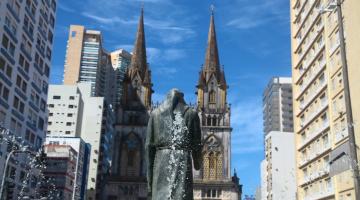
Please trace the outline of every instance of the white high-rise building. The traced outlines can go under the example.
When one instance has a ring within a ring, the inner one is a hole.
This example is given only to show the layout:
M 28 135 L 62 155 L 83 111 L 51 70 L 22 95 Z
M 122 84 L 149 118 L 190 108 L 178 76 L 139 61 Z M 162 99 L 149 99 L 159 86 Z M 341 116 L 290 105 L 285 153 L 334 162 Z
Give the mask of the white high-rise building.
M 295 149 L 294 147 L 295 143 L 294 134 L 291 132 L 282 132 L 272 131 L 267 134 L 265 138 L 265 159 L 262 164 L 261 170 L 262 188 L 262 193 L 261 198 L 264 200 L 279 200 L 277 199 L 296 200 L 295 157 Z
M 292 84 L 291 78 L 283 77 L 276 77 L 271 79 L 263 94 L 263 108 L 265 157 L 261 164 L 261 199 L 265 200 L 279 199 L 296 200 L 295 166 L 295 140 L 293 132 L 292 91 L 291 83 Z
M 44 0 L 40 1 L 28 0 L 0 0 L 0 38 L 1 42 L 0 47 L 0 121 L 1 127 L 7 129 L 34 150 L 38 149 L 44 140 L 46 127 L 46 104 L 48 85 L 50 67 L 51 63 L 54 31 L 56 14 L 57 0 Z M 4 199 L 12 199 L 17 197 L 22 187 L 22 180 L 23 174 L 26 174 L 26 164 L 22 165 L 11 162 L 9 166 L 10 173 L 8 177 L 4 195 Z M 11 151 L 12 146 L 0 141 L 0 168 L 3 169 L 6 156 Z M 30 191 L 35 191 L 34 184 L 29 184 Z M 4 170 L 0 170 L 0 176 L 1 178 Z M 23 194 L 32 197 L 34 194 Z
M 107 174 L 110 168 L 112 139 L 114 118 L 111 107 L 106 104 L 103 97 L 92 97 L 92 87 L 91 83 L 79 83 L 76 85 L 50 85 L 49 90 L 48 107 L 49 113 L 47 137 L 80 137 L 87 143 L 91 145 L 90 161 L 87 185 L 87 197 L 95 199 L 96 193 L 99 192 L 104 175 Z

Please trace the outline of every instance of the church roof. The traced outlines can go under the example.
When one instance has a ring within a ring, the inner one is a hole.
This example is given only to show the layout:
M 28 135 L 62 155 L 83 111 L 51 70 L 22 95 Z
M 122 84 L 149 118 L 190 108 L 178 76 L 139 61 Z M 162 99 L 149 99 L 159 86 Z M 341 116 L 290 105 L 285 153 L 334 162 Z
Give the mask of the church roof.
M 224 72 L 220 67 L 220 63 L 218 47 L 217 42 L 214 16 L 214 12 L 211 13 L 211 14 L 209 30 L 208 35 L 207 47 L 205 57 L 205 61 L 204 65 L 202 69 L 202 72 L 199 78 L 198 85 L 204 84 L 204 80 L 207 83 L 212 76 L 214 74 L 218 82 L 222 88 L 226 88 L 227 86 Z
M 141 78 L 144 79 L 145 74 L 147 70 L 147 65 L 146 46 L 145 41 L 144 20 L 144 12 L 142 7 L 141 12 L 141 14 L 139 20 L 138 26 L 135 43 L 129 69 L 129 78 L 133 78 L 136 74 L 137 71 L 139 73 Z
M 205 57 L 204 70 L 210 71 L 214 71 L 217 73 L 221 72 L 220 71 L 220 65 L 218 49 L 216 35 L 214 19 L 214 14 L 212 13 L 211 15 L 209 31 L 208 35 L 208 39 L 206 53 Z

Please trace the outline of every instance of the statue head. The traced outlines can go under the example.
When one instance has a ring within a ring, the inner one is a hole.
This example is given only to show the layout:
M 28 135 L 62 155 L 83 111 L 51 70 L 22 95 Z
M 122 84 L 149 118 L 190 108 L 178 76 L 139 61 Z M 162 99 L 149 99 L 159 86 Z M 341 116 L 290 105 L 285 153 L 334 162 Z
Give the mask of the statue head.
M 174 111 L 181 102 L 184 105 L 186 105 L 184 98 L 184 94 L 178 89 L 174 88 L 169 91 L 166 97 L 166 98 L 160 106 L 159 108 L 161 113 L 167 113 L 172 116 Z
M 178 89 L 176 88 L 174 88 L 170 90 L 167 95 L 166 102 L 171 109 L 172 110 L 174 110 L 178 104 L 179 103 L 183 103 L 185 104 L 184 98 L 184 94 Z

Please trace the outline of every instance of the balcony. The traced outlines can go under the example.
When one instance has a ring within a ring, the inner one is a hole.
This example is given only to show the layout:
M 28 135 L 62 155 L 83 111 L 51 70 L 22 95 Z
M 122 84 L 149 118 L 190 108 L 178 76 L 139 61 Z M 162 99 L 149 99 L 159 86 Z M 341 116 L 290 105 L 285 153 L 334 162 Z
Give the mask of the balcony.
M 313 64 L 315 58 L 316 59 L 320 53 L 324 48 L 325 46 L 325 42 L 323 40 L 319 43 L 317 43 L 318 45 L 314 53 L 307 53 L 303 55 L 301 59 L 299 59 L 297 66 L 299 66 L 302 61 L 303 63 L 303 65 L 304 71 L 302 71 L 299 79 L 303 76 L 301 75 L 304 74 L 306 70 L 307 69 L 312 66 L 309 65 Z M 305 61 L 303 61 L 305 56 L 310 56 L 310 58 Z M 303 85 L 305 85 L 304 83 Z
M 307 45 L 306 43 L 303 49 L 304 51 L 302 52 L 307 52 L 307 51 L 313 42 L 318 36 L 320 32 L 321 29 L 324 28 L 324 23 L 319 24 L 315 30 L 315 34 L 311 36 L 306 36 L 310 33 L 309 32 L 313 26 L 314 22 L 318 17 L 320 14 L 320 12 L 319 12 L 314 16 L 312 17 L 308 20 L 312 21 L 311 25 L 308 26 L 304 33 L 304 37 L 299 40 L 298 41 L 298 46 L 296 48 L 295 52 L 297 52 L 303 44 L 304 40 L 306 37 L 310 37 L 310 39 L 309 38 Z
M 333 187 L 330 187 L 326 189 L 320 191 L 304 197 L 304 200 L 314 200 L 323 199 L 327 197 L 333 196 L 335 194 L 334 191 Z
M 332 55 L 335 51 L 340 45 L 340 41 L 338 38 L 336 41 L 332 46 L 329 51 L 329 55 Z
M 299 165 L 299 169 L 300 168 L 304 166 L 310 162 L 311 161 L 323 154 L 331 149 L 331 140 L 330 140 L 321 148 L 317 148 L 311 152 L 312 153 L 308 155 L 300 161 L 298 167 Z
M 295 14 L 296 17 L 294 21 L 296 21 L 300 16 L 300 20 L 301 19 L 303 20 L 299 23 L 302 24 L 297 28 L 301 28 L 302 27 L 305 20 L 308 16 L 308 15 L 312 9 L 313 5 L 313 3 L 316 1 L 314 0 L 308 0 L 304 2 L 300 9 L 299 8 Z M 310 5 L 306 8 L 305 7 L 306 5 Z
M 304 121 L 300 123 L 301 129 L 302 129 L 308 125 L 312 120 L 313 122 L 314 117 L 315 117 L 321 112 L 328 106 L 328 100 L 324 100 L 320 103 L 322 104 L 314 110 L 310 115 L 306 117 L 306 121 L 305 119 Z
M 308 85 L 306 84 L 311 83 L 313 78 L 316 77 L 317 74 L 324 68 L 326 64 L 326 60 L 324 58 L 321 62 L 317 62 L 317 65 L 315 66 L 311 76 L 305 81 L 304 81 L 303 85 Z M 307 65 L 306 68 L 302 71 L 300 72 L 300 76 L 296 82 L 296 83 L 301 82 L 299 81 L 303 78 L 303 74 L 304 75 L 307 68 Z M 324 46 L 324 42 L 322 42 L 321 46 Z M 318 48 L 320 49 L 323 47 Z M 314 54 L 316 55 L 319 53 Z M 303 92 L 302 90 L 301 93 Z
M 312 182 L 324 176 L 329 175 L 330 170 L 330 166 L 325 166 L 324 168 L 320 169 L 319 170 L 304 177 L 303 182 L 302 180 L 301 185 L 304 185 Z
M 298 115 L 302 112 L 303 112 L 306 107 L 308 107 L 309 104 L 314 100 L 316 96 L 318 96 L 320 92 L 324 89 L 327 84 L 327 82 L 325 81 L 321 83 L 320 84 L 316 89 L 314 92 L 310 92 L 309 97 L 308 95 L 307 100 L 300 104 L 300 112 L 299 110 Z
M 328 127 L 329 129 L 329 121 L 326 121 L 322 126 L 318 128 L 314 131 L 310 132 L 312 133 L 308 135 L 300 144 L 298 148 L 298 150 L 302 149 L 302 148 L 314 139 L 318 137 L 317 136 L 321 135 Z

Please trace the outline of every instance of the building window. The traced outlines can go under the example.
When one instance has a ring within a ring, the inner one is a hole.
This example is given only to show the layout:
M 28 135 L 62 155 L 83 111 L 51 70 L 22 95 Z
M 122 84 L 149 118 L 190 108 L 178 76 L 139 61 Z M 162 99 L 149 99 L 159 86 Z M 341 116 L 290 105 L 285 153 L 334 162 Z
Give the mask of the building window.
M 76 37 L 77 32 L 76 31 L 72 31 L 71 33 L 71 37 Z
M 57 99 L 57 100 L 62 98 L 60 97 L 62 96 L 53 96 L 53 99 Z
M 21 113 L 25 112 L 24 111 L 25 104 L 16 96 L 14 98 L 13 104 L 14 108 L 15 108 Z
M 126 165 L 124 165 L 120 166 L 120 174 L 123 176 L 138 176 L 140 172 L 141 168 L 141 159 L 140 155 L 141 149 L 141 142 L 135 134 L 136 133 L 130 133 L 122 144 L 121 147 L 121 163 L 126 163 Z
M 4 34 L 3 33 L 2 44 L 2 45 L 7 51 L 11 56 L 14 56 L 15 49 L 15 45 L 11 42 L 9 41 L 8 37 Z
M 209 103 L 216 103 L 216 95 L 215 91 L 211 90 L 213 91 L 210 91 L 209 96 Z

